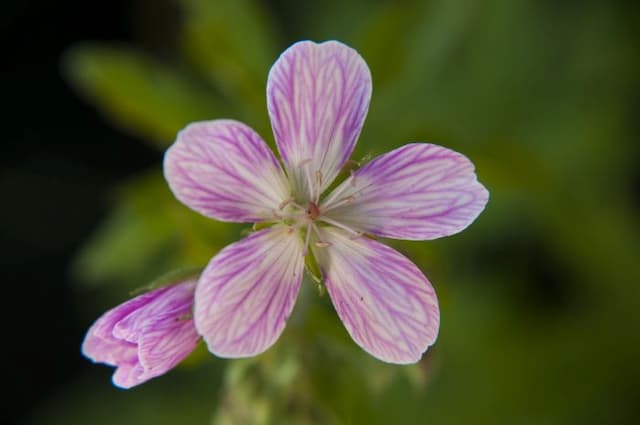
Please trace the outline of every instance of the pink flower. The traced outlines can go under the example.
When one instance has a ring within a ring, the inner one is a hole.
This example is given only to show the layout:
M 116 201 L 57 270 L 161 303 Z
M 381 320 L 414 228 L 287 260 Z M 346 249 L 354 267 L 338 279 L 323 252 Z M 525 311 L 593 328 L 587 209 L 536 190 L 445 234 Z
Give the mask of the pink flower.
M 315 257 L 335 309 L 354 341 L 375 357 L 390 363 L 415 363 L 435 340 L 439 329 L 439 310 L 436 295 L 429 281 L 409 259 L 367 235 L 399 239 L 426 240 L 455 234 L 470 225 L 485 207 L 489 193 L 476 179 L 473 165 L 464 155 L 433 144 L 412 143 L 384 154 L 364 165 L 328 194 L 324 194 L 351 155 L 367 114 L 372 88 L 370 71 L 361 56 L 349 47 L 333 40 L 319 44 L 306 41 L 294 44 L 283 53 L 270 70 L 267 85 L 267 107 L 284 169 L 259 135 L 240 121 L 220 120 L 194 123 L 183 129 L 164 157 L 164 175 L 177 199 L 199 213 L 218 220 L 236 222 L 260 222 L 273 224 L 222 250 L 210 262 L 199 279 L 195 297 L 195 325 L 213 354 L 223 357 L 244 357 L 258 354 L 269 348 L 282 333 L 300 288 L 306 255 Z
M 130 388 L 165 373 L 174 367 L 192 352 L 198 343 L 199 337 L 194 326 L 192 316 L 193 297 L 196 283 L 195 279 L 156 289 L 136 297 L 107 312 L 95 322 L 86 334 L 82 347 L 83 354 L 94 362 L 108 364 L 117 368 L 112 378 L 114 385 L 123 388 Z

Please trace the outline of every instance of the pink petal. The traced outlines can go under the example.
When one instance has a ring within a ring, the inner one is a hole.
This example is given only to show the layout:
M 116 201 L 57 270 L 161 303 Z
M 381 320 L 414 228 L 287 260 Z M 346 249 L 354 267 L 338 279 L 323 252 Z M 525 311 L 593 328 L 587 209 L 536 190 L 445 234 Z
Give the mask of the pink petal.
M 140 319 L 133 318 L 133 314 L 128 317 L 133 319 L 131 325 L 135 329 L 132 334 L 138 333 L 138 355 L 139 361 L 144 370 L 144 374 L 140 378 L 145 381 L 151 378 L 165 373 L 174 367 L 194 350 L 199 340 L 192 316 L 196 281 L 192 280 L 181 284 L 168 287 L 167 291 L 157 298 L 143 310 L 139 312 Z M 126 325 L 125 320 L 121 324 Z
M 189 280 L 177 284 L 156 289 L 134 298 L 107 312 L 90 329 L 83 344 L 83 354 L 95 361 L 118 367 L 113 376 L 114 384 L 122 388 L 129 388 L 165 373 L 174 367 L 194 350 L 199 339 L 192 318 L 192 310 L 196 280 Z
M 161 375 L 172 369 L 192 352 L 196 347 L 200 338 L 195 328 L 193 319 L 190 311 L 180 315 L 172 314 L 167 314 L 161 317 L 151 326 L 146 329 L 139 342 L 138 352 L 140 364 L 145 369 L 144 380 Z
M 190 314 L 193 306 L 193 295 L 195 291 L 196 280 L 192 279 L 178 284 L 165 286 L 155 289 L 144 294 L 142 296 L 152 297 L 151 301 L 139 307 L 124 317 L 115 324 L 112 331 L 113 336 L 118 339 L 128 341 L 136 344 L 149 326 L 153 326 L 161 318 L 165 316 L 171 316 L 178 317 L 182 315 Z
M 208 345 L 209 351 L 220 357 L 247 357 L 261 353 L 270 347 L 280 335 L 292 310 L 301 282 L 304 262 L 302 241 L 298 232 L 282 225 L 276 226 L 254 233 L 246 238 L 227 247 L 213 258 L 201 276 L 196 290 L 195 303 L 195 319 L 196 327 Z
M 135 343 L 125 341 L 113 335 L 113 331 L 119 321 L 141 308 L 153 300 L 155 296 L 153 291 L 136 297 L 110 310 L 101 316 L 90 328 L 87 333 L 83 342 L 82 349 L 83 355 L 95 362 L 103 363 L 115 366 L 121 363 L 135 361 L 137 358 L 137 349 Z
M 321 191 L 329 186 L 352 153 L 367 113 L 372 90 L 370 70 L 364 60 L 354 49 L 333 40 L 318 44 L 304 40 L 293 45 L 284 52 L 272 67 L 267 81 L 267 95 L 268 109 L 277 145 L 295 189 L 296 194 L 309 197 L 305 167 L 309 167 L 309 173 L 314 180 L 318 170 L 322 174 Z
M 112 377 L 112 381 L 114 385 L 120 388 L 127 389 L 131 388 L 144 382 L 147 379 L 140 379 L 144 372 L 142 366 L 138 363 L 124 363 L 119 365 Z
M 166 152 L 164 162 L 165 177 L 172 191 L 179 200 L 194 210 L 206 216 L 223 221 L 242 222 L 253 222 L 267 220 L 274 217 L 273 211 L 284 200 L 290 197 L 289 186 L 277 160 L 260 136 L 249 127 L 239 122 L 231 120 L 216 120 L 191 124 L 179 133 L 176 141 Z
M 473 164 L 464 155 L 436 145 L 414 142 L 375 158 L 356 171 L 324 200 L 320 208 L 326 216 L 356 230 L 384 237 L 413 240 L 427 240 L 455 234 L 470 225 L 484 209 L 489 197 L 488 190 L 477 180 Z
M 323 248 L 315 247 L 314 251 L 322 272 L 329 295 L 338 314 L 352 338 L 368 353 L 385 362 L 401 364 L 415 363 L 436 339 L 439 326 L 439 310 L 435 292 L 428 280 L 411 261 L 390 247 L 365 237 L 354 239 L 340 229 L 325 227 L 320 229 L 321 238 L 332 245 Z

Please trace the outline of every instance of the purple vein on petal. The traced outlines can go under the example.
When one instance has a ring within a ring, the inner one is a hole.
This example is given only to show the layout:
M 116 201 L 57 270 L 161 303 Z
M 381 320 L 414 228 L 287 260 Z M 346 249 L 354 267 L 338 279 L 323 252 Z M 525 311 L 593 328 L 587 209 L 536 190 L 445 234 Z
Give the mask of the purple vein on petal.
M 195 316 L 196 326 L 208 345 L 211 352 L 222 357 L 245 357 L 262 353 L 274 343 L 282 332 L 295 302 L 302 278 L 304 260 L 300 235 L 285 226 L 278 225 L 255 233 L 246 238 L 227 247 L 212 259 L 200 278 L 196 294 Z
M 277 145 L 296 191 L 311 196 L 299 164 L 310 159 L 311 174 L 320 171 L 323 177 L 321 190 L 325 189 L 336 176 L 352 152 L 366 116 L 371 94 L 371 77 L 367 65 L 357 52 L 346 45 L 333 41 L 318 44 L 308 41 L 294 44 L 282 54 L 270 71 L 267 86 L 267 96 L 268 108 Z
M 326 283 L 327 289 L 336 310 L 352 338 L 367 352 L 386 362 L 403 364 L 417 362 L 423 353 L 436 340 L 439 324 L 439 311 L 436 295 L 428 280 L 412 262 L 391 248 L 367 238 L 351 239 L 350 235 L 338 229 L 326 227 L 321 229 L 321 237 L 332 245 L 325 248 L 314 249 Z
M 249 127 L 239 122 L 231 120 L 216 120 L 212 121 L 193 123 L 180 132 L 176 141 L 165 154 L 164 169 L 166 178 L 172 190 L 178 199 L 191 208 L 209 217 L 224 221 L 245 222 L 261 221 L 273 218 L 273 210 L 285 199 L 291 195 L 288 184 L 277 160 L 264 141 Z
M 478 182 L 473 165 L 464 155 L 436 145 L 421 143 L 412 143 L 377 157 L 356 171 L 324 200 L 321 209 L 325 210 L 328 217 L 360 231 L 380 236 L 400 239 L 421 240 L 432 239 L 457 233 L 471 224 L 484 208 L 488 200 L 488 191 Z M 339 202 L 349 198 L 349 202 Z

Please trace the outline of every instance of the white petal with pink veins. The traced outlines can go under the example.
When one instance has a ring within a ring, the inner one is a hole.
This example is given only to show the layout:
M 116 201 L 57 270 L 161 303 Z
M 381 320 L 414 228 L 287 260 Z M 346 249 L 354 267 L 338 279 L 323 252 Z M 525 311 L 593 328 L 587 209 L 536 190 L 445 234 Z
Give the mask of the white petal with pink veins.
M 314 198 L 314 192 L 327 188 L 347 161 L 353 150 L 367 114 L 372 88 L 370 71 L 363 59 L 355 50 L 339 42 L 331 41 L 318 44 L 310 41 L 303 41 L 290 46 L 279 58 L 270 70 L 267 85 L 267 97 L 268 109 L 277 145 L 297 194 L 308 199 Z M 313 188 L 310 192 L 307 181 L 312 181 Z M 316 184 L 317 175 L 321 178 L 320 185 Z
M 385 362 L 401 364 L 415 363 L 436 339 L 439 327 L 439 309 L 436 295 L 429 281 L 411 261 L 390 247 L 365 237 L 355 238 L 341 230 L 329 227 L 320 228 L 320 238 L 330 246 L 315 247 L 314 251 L 324 278 L 327 289 L 336 310 L 351 337 L 368 353 Z
M 215 120 L 211 121 L 193 123 L 180 132 L 176 141 L 165 154 L 164 165 L 164 173 L 171 189 L 179 200 L 194 210 L 206 216 L 223 221 L 240 222 L 253 222 L 274 219 L 274 212 L 282 201 L 290 197 L 289 185 L 277 160 L 262 138 L 245 124 L 231 120 Z
M 287 320 L 292 311 L 301 284 L 304 262 L 302 241 L 298 231 L 292 231 L 288 226 L 277 225 L 252 234 L 240 241 L 228 246 L 213 258 L 199 279 L 195 297 L 195 325 L 212 353 L 221 357 L 247 357 L 262 353 L 274 343 L 283 331 Z
M 384 237 L 413 240 L 426 240 L 455 234 L 470 225 L 484 209 L 489 197 L 488 190 L 477 180 L 473 164 L 462 154 L 433 144 L 413 143 L 376 157 L 356 171 L 325 199 L 320 208 L 327 217 L 355 230 Z

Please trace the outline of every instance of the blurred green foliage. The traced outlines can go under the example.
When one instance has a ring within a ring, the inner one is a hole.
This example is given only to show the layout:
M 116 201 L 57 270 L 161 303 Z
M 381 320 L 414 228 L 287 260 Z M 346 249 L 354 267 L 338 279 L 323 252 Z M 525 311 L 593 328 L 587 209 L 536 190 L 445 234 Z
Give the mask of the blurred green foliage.
M 188 121 L 228 117 L 243 120 L 258 130 L 273 147 L 264 97 L 267 71 L 280 52 L 296 39 L 339 39 L 359 50 L 371 67 L 375 93 L 355 157 L 380 153 L 412 140 L 432 141 L 463 152 L 475 162 L 480 179 L 492 191 L 489 205 L 477 222 L 459 236 L 425 243 L 389 242 L 415 260 L 434 284 L 441 300 L 442 326 L 438 342 L 417 366 L 400 367 L 383 364 L 365 354 L 350 340 L 325 296 L 319 297 L 311 281 L 305 284 L 286 332 L 273 349 L 253 359 L 237 361 L 218 360 L 199 351 L 191 362 L 166 376 L 123 394 L 109 387 L 106 370 L 98 379 L 82 381 L 37 413 L 34 423 L 277 424 L 628 424 L 637 423 L 640 343 L 636 317 L 640 299 L 640 244 L 638 220 L 638 126 L 634 121 L 639 93 L 639 57 L 633 45 L 638 29 L 614 2 L 562 2 L 527 0 L 434 0 L 424 1 L 280 2 L 183 0 L 180 4 L 181 31 L 175 35 L 179 49 L 159 59 L 135 47 L 91 43 L 72 46 L 63 59 L 67 80 L 114 124 L 164 150 Z M 201 266 L 223 246 L 241 237 L 242 227 L 206 220 L 174 200 L 160 173 L 161 164 L 115 191 L 112 213 L 85 246 L 73 268 L 84 296 L 104 295 L 110 304 L 96 303 L 95 316 L 103 308 L 126 298 L 126 293 L 175 268 Z

